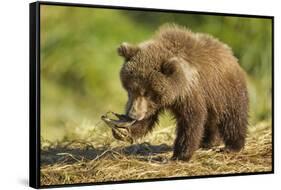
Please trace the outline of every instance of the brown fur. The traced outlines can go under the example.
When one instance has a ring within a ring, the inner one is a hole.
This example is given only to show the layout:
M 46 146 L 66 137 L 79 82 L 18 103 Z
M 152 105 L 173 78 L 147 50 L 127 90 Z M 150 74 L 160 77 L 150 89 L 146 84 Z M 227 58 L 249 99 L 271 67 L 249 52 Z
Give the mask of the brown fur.
M 140 44 L 136 46 L 126 44 L 122 44 L 118 49 L 119 54 L 125 58 L 125 62 L 121 70 L 120 75 L 123 86 L 128 92 L 128 101 L 126 111 L 129 116 L 138 120 L 132 128 L 132 135 L 137 138 L 141 137 L 151 131 L 158 119 L 158 115 L 162 110 L 167 109 L 171 110 L 175 117 L 177 124 L 176 136 L 174 147 L 173 159 L 189 160 L 195 150 L 199 148 L 200 143 L 202 147 L 211 147 L 221 137 L 227 150 L 238 151 L 244 147 L 247 128 L 248 108 L 248 98 L 245 77 L 245 75 L 229 47 L 215 38 L 205 34 L 194 33 L 187 29 L 173 25 L 169 25 L 161 28 L 152 40 Z M 138 99 L 145 100 L 145 102 L 138 102 Z M 137 108 L 133 105 L 139 105 Z

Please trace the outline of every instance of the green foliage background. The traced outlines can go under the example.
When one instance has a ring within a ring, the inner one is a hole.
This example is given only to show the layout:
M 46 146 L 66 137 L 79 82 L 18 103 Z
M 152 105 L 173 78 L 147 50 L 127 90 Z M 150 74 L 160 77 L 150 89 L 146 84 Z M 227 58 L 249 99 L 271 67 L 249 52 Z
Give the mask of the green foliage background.
M 241 65 L 248 74 L 248 80 L 250 96 L 250 125 L 265 120 L 271 120 L 272 66 L 272 20 L 262 18 L 249 18 L 171 13 L 153 12 L 155 13 L 137 11 L 70 7 L 43 5 L 41 9 L 41 115 L 41 132 L 42 138 L 54 141 L 67 139 L 82 138 L 91 128 L 98 127 L 102 130 L 109 130 L 100 122 L 100 116 L 108 111 L 123 112 L 126 99 L 126 92 L 122 89 L 119 78 L 119 71 L 123 61 L 116 53 L 116 49 L 121 42 L 137 43 L 149 39 L 158 27 L 166 23 L 174 23 L 185 26 L 196 32 L 202 32 L 211 34 L 227 44 L 232 48 Z M 164 127 L 172 122 L 167 117 L 163 117 L 159 126 Z

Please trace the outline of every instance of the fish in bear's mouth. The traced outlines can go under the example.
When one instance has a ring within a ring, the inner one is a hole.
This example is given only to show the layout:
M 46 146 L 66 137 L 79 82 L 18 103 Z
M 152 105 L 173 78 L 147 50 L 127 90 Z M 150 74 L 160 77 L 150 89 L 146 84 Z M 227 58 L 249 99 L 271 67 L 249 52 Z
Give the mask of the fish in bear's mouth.
M 129 142 L 133 144 L 134 140 L 131 134 L 131 130 L 130 128 L 137 120 L 131 118 L 126 115 L 114 113 L 115 112 L 107 112 L 106 114 L 101 116 L 101 119 L 112 129 L 113 135 L 116 139 Z

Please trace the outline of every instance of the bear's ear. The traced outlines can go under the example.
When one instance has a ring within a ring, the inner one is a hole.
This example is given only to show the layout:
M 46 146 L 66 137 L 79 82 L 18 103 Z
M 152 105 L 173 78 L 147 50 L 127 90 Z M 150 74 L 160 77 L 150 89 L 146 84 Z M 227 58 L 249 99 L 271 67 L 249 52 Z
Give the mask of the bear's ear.
M 162 63 L 161 68 L 161 73 L 163 73 L 163 74 L 168 76 L 173 75 L 173 74 L 178 72 L 180 68 L 180 62 L 178 58 L 174 57 L 172 58 L 171 58 L 168 60 Z
M 139 51 L 139 47 L 137 46 L 131 45 L 125 42 L 124 42 L 118 47 L 117 51 L 119 55 L 125 58 L 125 60 L 128 60 L 133 56 Z

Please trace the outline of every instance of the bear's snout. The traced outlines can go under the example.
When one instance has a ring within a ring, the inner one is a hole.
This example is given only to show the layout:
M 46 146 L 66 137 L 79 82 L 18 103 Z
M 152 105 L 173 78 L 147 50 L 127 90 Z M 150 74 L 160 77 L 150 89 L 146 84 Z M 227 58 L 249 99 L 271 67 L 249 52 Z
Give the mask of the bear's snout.
M 132 119 L 140 121 L 141 120 L 145 118 L 147 111 L 147 102 L 145 98 L 143 97 L 139 97 L 135 98 L 135 100 L 133 100 L 127 112 L 127 115 Z
M 139 113 L 133 112 L 129 112 L 128 115 L 130 118 L 135 120 L 139 121 L 145 118 L 145 113 Z

